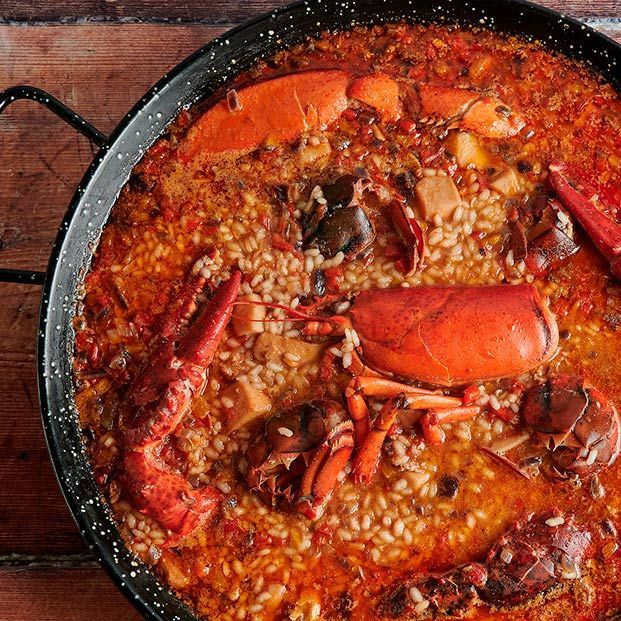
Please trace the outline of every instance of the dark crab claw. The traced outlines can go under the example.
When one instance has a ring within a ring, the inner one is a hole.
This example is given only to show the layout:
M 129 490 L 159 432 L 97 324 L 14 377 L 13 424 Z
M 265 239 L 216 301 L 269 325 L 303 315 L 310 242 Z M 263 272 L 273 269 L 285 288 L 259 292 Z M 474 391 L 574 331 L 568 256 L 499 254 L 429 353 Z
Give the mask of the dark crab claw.
M 314 454 L 302 479 L 296 510 L 304 515 L 309 519 L 316 519 L 322 515 L 324 507 L 331 495 L 341 474 L 349 461 L 354 448 L 353 422 L 349 421 L 343 421 L 335 426 L 328 434 L 325 441 Z
M 524 522 L 517 523 L 509 533 L 502 537 L 489 553 L 487 559 L 488 578 L 485 587 L 478 591 L 482 600 L 489 604 L 500 607 L 522 604 L 560 584 L 562 580 L 576 579 L 580 577 L 580 564 L 590 542 L 590 534 L 574 525 L 571 519 L 549 514 L 535 517 L 531 516 Z
M 371 183 L 369 179 L 364 179 L 351 175 L 344 175 L 331 184 L 322 188 L 324 201 L 316 203 L 311 219 L 306 228 L 305 240 L 304 244 L 305 248 L 318 248 L 324 257 L 329 258 L 334 257 L 337 253 L 342 252 L 347 260 L 353 259 L 365 250 L 375 240 L 375 231 L 365 211 L 360 205 L 364 192 L 370 188 Z
M 582 473 L 592 471 L 598 467 L 611 465 L 619 455 L 621 441 L 619 416 L 613 403 L 594 388 L 585 385 L 580 378 L 567 375 L 557 375 L 528 390 L 525 397 L 523 409 L 524 420 L 535 432 L 541 441 L 550 449 L 552 459 L 561 474 L 567 472 Z
M 538 223 L 531 227 L 526 233 L 527 243 L 527 251 L 525 261 L 527 268 L 537 276 L 544 274 L 549 270 L 557 267 L 580 249 L 573 239 L 573 226 L 570 218 L 563 210 L 559 202 L 551 199 L 542 213 Z
M 563 204 L 567 209 L 577 220 L 599 250 L 610 262 L 611 271 L 615 277 L 621 278 L 621 225 L 615 222 L 598 208 L 593 201 L 577 190 L 565 175 L 566 168 L 563 164 L 553 163 L 550 167 L 550 181 Z

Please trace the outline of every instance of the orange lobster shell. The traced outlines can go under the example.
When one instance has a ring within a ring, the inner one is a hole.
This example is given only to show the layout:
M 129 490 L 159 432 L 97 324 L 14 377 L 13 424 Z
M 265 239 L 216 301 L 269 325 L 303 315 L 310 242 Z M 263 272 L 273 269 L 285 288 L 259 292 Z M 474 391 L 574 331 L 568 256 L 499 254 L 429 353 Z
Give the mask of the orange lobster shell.
M 430 286 L 362 291 L 356 298 L 350 312 L 352 324 L 359 336 L 365 363 L 375 371 L 437 385 L 450 386 L 480 380 L 519 375 L 549 361 L 557 351 L 559 339 L 558 330 L 553 314 L 532 284 L 471 287 L 459 286 Z

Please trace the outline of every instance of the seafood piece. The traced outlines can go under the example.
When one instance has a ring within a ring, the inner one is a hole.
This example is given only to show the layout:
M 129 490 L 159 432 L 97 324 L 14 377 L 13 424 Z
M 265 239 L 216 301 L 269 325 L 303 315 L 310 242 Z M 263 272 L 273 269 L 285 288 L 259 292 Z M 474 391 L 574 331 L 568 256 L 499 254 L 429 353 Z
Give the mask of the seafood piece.
M 445 416 L 442 422 L 454 422 L 474 417 L 479 411 L 479 407 L 461 408 L 461 399 L 377 377 L 358 377 L 353 378 L 345 391 L 349 412 L 354 424 L 357 450 L 353 465 L 354 477 L 357 482 L 368 484 L 374 475 L 377 468 L 382 446 L 388 432 L 395 422 L 398 412 L 405 409 L 426 410 L 434 407 L 436 412 L 452 412 Z M 369 413 L 364 397 L 389 398 L 371 426 Z M 426 438 L 432 437 L 431 429 L 426 429 Z M 435 425 L 440 423 L 436 420 Z
M 487 138 L 507 138 L 515 135 L 523 129 L 525 123 L 521 116 L 515 112 L 500 99 L 472 90 L 454 87 L 420 84 L 419 89 L 419 95 L 422 107 L 422 113 L 427 116 L 437 116 L 445 119 L 447 127 L 451 128 L 456 127 L 474 132 Z
M 424 219 L 431 222 L 435 216 L 439 216 L 445 220 L 449 220 L 452 216 L 455 210 L 461 203 L 461 197 L 457 188 L 452 178 L 447 176 L 435 176 L 431 177 L 425 177 L 416 184 L 415 191 L 418 206 Z
M 374 73 L 362 76 L 354 81 L 351 85 L 348 93 L 351 98 L 356 99 L 374 108 L 380 115 L 383 121 L 388 122 L 392 122 L 397 121 L 400 117 L 402 112 L 399 96 L 399 85 L 395 80 L 385 74 L 380 72 Z
M 322 128 L 334 121 L 348 107 L 346 92 L 351 78 L 347 72 L 336 70 L 317 70 L 290 74 L 257 83 L 242 89 L 235 96 L 237 104 L 232 110 L 227 98 L 217 103 L 203 114 L 190 129 L 179 150 L 179 157 L 182 162 L 188 162 L 200 153 L 213 154 L 228 152 L 238 152 L 258 147 L 269 138 L 282 142 L 289 142 L 308 129 L 315 127 Z
M 567 209 L 576 219 L 602 254 L 609 260 L 612 274 L 617 278 L 621 278 L 621 225 L 614 221 L 599 209 L 592 198 L 588 198 L 574 187 L 565 174 L 566 168 L 564 164 L 554 163 L 550 165 L 550 181 L 560 200 Z
M 564 518 L 555 514 L 544 514 L 536 516 L 532 515 L 515 524 L 490 550 L 484 563 L 472 563 L 454 568 L 441 574 L 415 575 L 390 586 L 387 592 L 380 596 L 376 611 L 381 618 L 411 619 L 419 614 L 431 615 L 435 618 L 455 617 L 461 618 L 471 613 L 473 608 L 484 603 L 499 608 L 507 608 L 523 604 L 549 591 L 564 581 L 581 578 L 580 565 L 591 541 L 590 532 L 573 524 L 571 517 Z
M 258 493 L 263 502 L 280 509 L 297 511 L 311 520 L 320 517 L 331 494 L 353 451 L 353 426 L 340 405 L 334 401 L 318 400 L 302 404 L 271 417 L 266 423 L 262 431 L 251 444 L 245 453 L 241 468 L 250 489 Z
M 484 587 L 479 589 L 479 594 L 482 600 L 497 607 L 511 606 L 523 603 L 545 593 L 564 580 L 576 579 L 580 577 L 580 564 L 590 543 L 590 534 L 585 530 L 575 526 L 570 518 L 553 515 L 544 515 L 535 517 L 531 515 L 526 521 L 517 523 L 489 552 L 486 562 L 488 578 Z
M 485 565 L 478 563 L 473 563 L 454 568 L 444 573 L 437 574 L 423 575 L 405 581 L 391 588 L 378 602 L 377 611 L 380 617 L 403 619 L 416 617 L 417 613 L 425 611 L 429 614 L 448 616 L 461 619 L 475 604 L 480 603 L 476 587 L 483 587 L 487 580 L 487 571 Z
M 395 228 L 399 234 L 403 243 L 404 251 L 403 260 L 401 265 L 398 260 L 395 265 L 407 276 L 413 273 L 418 269 L 422 268 L 425 254 L 426 243 L 423 232 L 411 209 L 404 200 L 393 199 L 389 204 L 387 208 L 387 212 Z
M 209 487 L 195 491 L 181 474 L 168 470 L 160 457 L 161 446 L 187 413 L 193 399 L 202 389 L 221 337 L 230 319 L 241 281 L 241 273 L 236 271 L 216 289 L 215 294 L 182 338 L 178 338 L 190 310 L 196 307 L 196 294 L 205 284 L 205 279 L 196 276 L 183 291 L 186 297 L 164 321 L 164 328 L 156 339 L 159 343 L 143 370 L 129 388 L 126 398 L 127 405 L 121 421 L 123 447 L 121 484 L 124 493 L 136 508 L 155 519 L 175 534 L 173 541 L 190 533 L 202 522 L 213 514 L 219 505 L 220 493 Z
M 304 248 L 314 247 L 319 249 L 324 257 L 330 258 L 342 251 L 347 262 L 363 254 L 375 239 L 375 231 L 364 208 L 364 194 L 373 188 L 370 179 L 357 177 L 353 175 L 344 175 L 322 188 L 323 202 L 315 201 L 309 220 L 304 224 L 305 234 Z M 403 271 L 407 275 L 421 267 L 425 249 L 424 235 L 412 211 L 403 200 L 395 198 L 386 207 L 386 212 L 403 243 Z
M 222 500 L 222 495 L 217 489 L 208 485 L 198 489 L 193 489 L 185 478 L 179 474 L 168 471 L 165 465 L 159 464 L 154 454 L 142 451 L 129 451 L 124 455 L 122 463 L 124 470 L 122 480 L 124 492 L 129 496 L 134 507 L 141 512 L 154 518 L 163 526 L 175 534 L 167 540 L 169 545 L 192 532 L 202 523 L 211 517 L 218 509 Z
M 375 371 L 436 385 L 451 386 L 479 380 L 518 375 L 528 371 L 551 359 L 558 347 L 558 330 L 554 317 L 534 286 L 529 285 L 475 287 L 451 286 L 433 286 L 363 291 L 356 296 L 349 314 L 350 322 L 360 338 L 362 359 Z
M 318 248 L 324 257 L 329 258 L 333 257 L 339 252 L 343 252 L 347 261 L 353 259 L 366 249 L 375 240 L 375 231 L 361 204 L 364 194 L 371 186 L 370 180 L 359 178 L 353 175 L 344 175 L 322 188 L 324 202 L 315 204 L 310 220 L 305 227 L 304 248 Z
M 324 128 L 336 120 L 348 106 L 348 96 L 361 101 L 375 108 L 386 122 L 397 120 L 400 115 L 399 87 L 397 82 L 385 74 L 377 73 L 355 78 L 345 71 L 335 70 L 314 70 L 294 73 L 262 81 L 237 91 L 229 91 L 228 95 L 205 112 L 190 129 L 178 152 L 179 161 L 187 163 L 199 154 L 235 153 L 257 148 L 268 140 L 285 143 L 293 140 L 302 133 L 312 128 Z
M 614 404 L 600 392 L 576 377 L 567 375 L 558 375 L 549 378 L 546 382 L 532 387 L 526 394 L 523 406 L 523 415 L 525 423 L 533 428 L 539 439 L 549 448 L 554 465 L 561 475 L 570 472 L 580 474 L 592 472 L 599 468 L 611 465 L 617 458 L 621 449 L 620 419 Z
M 538 277 L 559 266 L 581 249 L 574 241 L 573 226 L 571 220 L 562 208 L 561 204 L 555 200 L 549 200 L 541 213 L 535 220 L 535 224 L 526 231 L 527 247 L 525 255 L 518 258 L 524 258 L 527 268 Z

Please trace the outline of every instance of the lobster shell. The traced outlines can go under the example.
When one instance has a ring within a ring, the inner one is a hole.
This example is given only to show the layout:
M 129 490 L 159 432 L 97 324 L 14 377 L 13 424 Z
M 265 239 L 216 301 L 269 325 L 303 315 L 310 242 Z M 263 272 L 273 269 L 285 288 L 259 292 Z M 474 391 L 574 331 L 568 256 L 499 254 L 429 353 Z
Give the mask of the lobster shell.
M 430 286 L 363 291 L 357 297 L 351 311 L 352 323 L 360 339 L 365 363 L 376 371 L 437 385 L 452 386 L 473 381 L 520 375 L 550 360 L 556 352 L 559 339 L 558 330 L 554 317 L 534 286 L 525 284 L 516 286 L 501 285 L 476 287 L 454 286 Z

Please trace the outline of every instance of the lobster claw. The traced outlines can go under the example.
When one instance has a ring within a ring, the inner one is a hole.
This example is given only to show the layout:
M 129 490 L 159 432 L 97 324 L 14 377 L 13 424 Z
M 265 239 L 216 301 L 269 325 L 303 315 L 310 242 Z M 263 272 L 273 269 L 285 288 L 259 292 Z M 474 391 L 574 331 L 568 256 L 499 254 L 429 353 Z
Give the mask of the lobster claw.
M 550 181 L 564 206 L 577 220 L 599 250 L 609 261 L 612 274 L 617 278 L 621 278 L 621 226 L 597 208 L 592 199 L 589 199 L 576 189 L 564 174 L 565 164 L 553 163 L 549 165 L 550 173 Z
M 175 534 L 167 540 L 167 545 L 172 545 L 178 540 L 191 533 L 198 526 L 213 516 L 220 505 L 222 497 L 219 491 L 209 485 L 200 489 L 193 489 L 185 478 L 165 470 L 157 464 L 150 454 L 139 451 L 130 451 L 125 454 L 123 461 L 123 488 L 135 507 L 143 513 L 157 520 L 160 524 Z
M 190 408 L 193 399 L 202 389 L 219 343 L 232 314 L 233 303 L 237 297 L 241 281 L 241 272 L 235 271 L 228 280 L 219 285 L 212 298 L 182 337 L 177 339 L 184 321 L 195 306 L 197 293 L 204 284 L 204 279 L 192 279 L 171 311 L 171 318 L 164 318 L 164 332 L 170 340 L 163 339 L 130 387 L 126 396 L 126 410 L 122 418 L 124 446 L 121 481 L 123 491 L 137 510 L 153 518 L 174 534 L 166 542 L 171 545 L 190 533 L 217 510 L 223 496 L 214 488 L 209 486 L 195 490 L 182 475 L 168 470 L 158 457 L 162 444 L 179 424 Z

